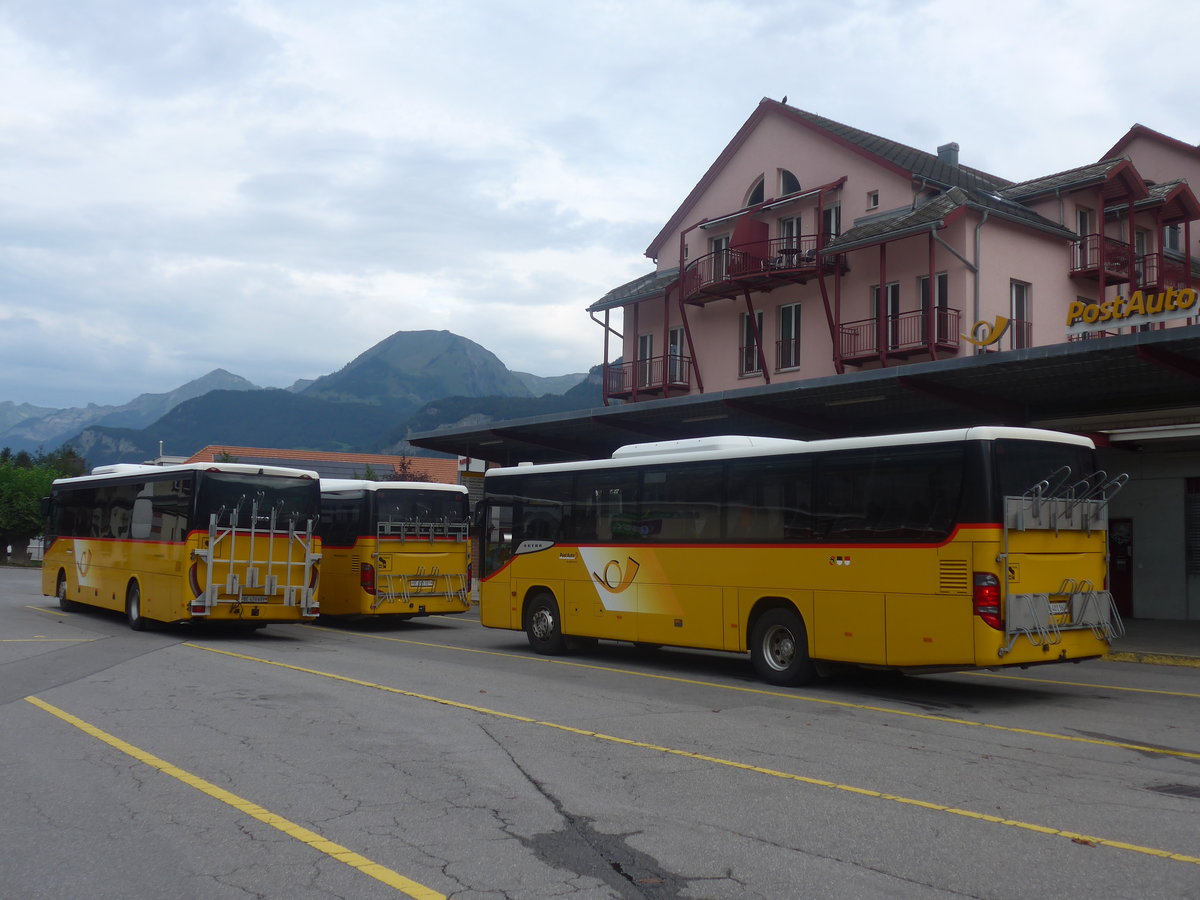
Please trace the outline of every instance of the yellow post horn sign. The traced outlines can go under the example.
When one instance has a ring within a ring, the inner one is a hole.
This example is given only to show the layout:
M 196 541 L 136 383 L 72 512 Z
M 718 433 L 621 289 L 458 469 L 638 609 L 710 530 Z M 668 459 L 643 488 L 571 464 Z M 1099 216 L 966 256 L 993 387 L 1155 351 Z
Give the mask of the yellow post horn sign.
M 981 347 L 991 346 L 999 342 L 1011 325 L 1011 320 L 1003 315 L 997 316 L 993 324 L 982 320 L 977 322 L 972 326 L 970 334 L 961 335 L 965 340 L 974 345 Z

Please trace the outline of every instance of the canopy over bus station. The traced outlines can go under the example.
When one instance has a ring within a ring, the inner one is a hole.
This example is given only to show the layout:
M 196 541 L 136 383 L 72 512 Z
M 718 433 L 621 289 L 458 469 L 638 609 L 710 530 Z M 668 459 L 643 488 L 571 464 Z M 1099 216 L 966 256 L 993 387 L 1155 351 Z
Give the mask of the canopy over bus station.
M 607 457 L 623 444 L 724 434 L 749 434 L 806 440 L 986 425 L 1039 427 L 1090 435 L 1101 447 L 1125 453 L 1200 451 L 1200 325 L 1161 331 L 1140 332 L 1092 341 L 1077 341 L 805 380 L 598 408 L 574 413 L 495 422 L 480 427 L 417 433 L 408 438 L 415 446 L 504 465 Z

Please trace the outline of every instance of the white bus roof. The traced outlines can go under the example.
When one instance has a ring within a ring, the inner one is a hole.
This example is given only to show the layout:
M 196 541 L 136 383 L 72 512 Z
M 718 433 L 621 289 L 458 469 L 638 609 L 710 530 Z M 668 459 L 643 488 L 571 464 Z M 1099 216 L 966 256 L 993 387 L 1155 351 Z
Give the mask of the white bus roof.
M 1000 426 L 977 426 L 972 428 L 807 441 L 754 436 L 730 435 L 625 445 L 613 451 L 612 458 L 496 468 L 486 471 L 485 476 L 538 472 L 568 471 L 595 468 L 615 468 L 642 463 L 654 464 L 729 459 L 797 453 L 812 453 L 877 447 L 1005 439 L 1055 442 L 1094 448 L 1094 442 L 1088 437 L 1049 430 Z
M 90 474 L 68 478 L 56 479 L 52 484 L 73 483 L 94 480 L 103 480 L 124 476 L 156 476 L 178 473 L 200 471 L 216 471 L 234 474 L 303 478 L 318 480 L 320 476 L 314 471 L 272 466 L 219 462 L 196 462 L 165 466 L 130 464 L 116 464 L 94 467 Z
M 345 479 L 325 478 L 320 480 L 322 493 L 327 492 L 357 490 L 378 491 L 401 490 L 435 490 L 456 492 L 465 494 L 469 492 L 465 486 L 431 482 L 393 481 L 376 481 L 361 479 Z

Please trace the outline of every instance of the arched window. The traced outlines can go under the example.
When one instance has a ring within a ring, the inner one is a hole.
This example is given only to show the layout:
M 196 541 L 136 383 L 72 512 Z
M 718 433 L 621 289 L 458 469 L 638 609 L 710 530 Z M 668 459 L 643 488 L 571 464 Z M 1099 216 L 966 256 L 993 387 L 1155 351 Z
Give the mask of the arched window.
M 780 190 L 782 196 L 800 191 L 801 187 L 800 183 L 796 176 L 791 172 L 785 169 L 780 169 Z
M 749 192 L 745 206 L 752 206 L 763 202 L 765 198 L 764 189 L 764 184 L 765 180 L 763 176 L 759 177 Z

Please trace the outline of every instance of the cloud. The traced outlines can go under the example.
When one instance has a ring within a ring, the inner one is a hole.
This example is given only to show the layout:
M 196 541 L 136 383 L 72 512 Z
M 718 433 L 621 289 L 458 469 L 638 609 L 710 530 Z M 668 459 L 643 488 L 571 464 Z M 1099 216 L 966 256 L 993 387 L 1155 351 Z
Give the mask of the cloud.
M 642 252 L 765 94 L 928 151 L 958 140 L 964 163 L 1017 181 L 1092 161 L 1137 121 L 1192 143 L 1196 138 L 1183 76 L 1137 80 L 1148 59 L 1126 45 L 1150 20 L 1173 23 L 1155 33 L 1156 72 L 1189 55 L 1200 11 L 1158 0 L 1118 8 L 1071 0 L 1013 0 L 1002 17 L 983 15 L 957 0 L 851 0 L 836 7 L 804 0 L 582 0 L 575 2 L 348 0 L 333 6 L 316 0 L 11 0 L 0 8 L 0 81 L 9 86 L 0 122 L 0 399 L 48 405 L 124 402 L 145 391 L 165 391 L 219 366 L 271 387 L 333 371 L 395 330 L 447 329 L 481 343 L 513 368 L 551 376 L 600 362 L 604 336 L 585 308 L 610 289 L 651 269 Z

